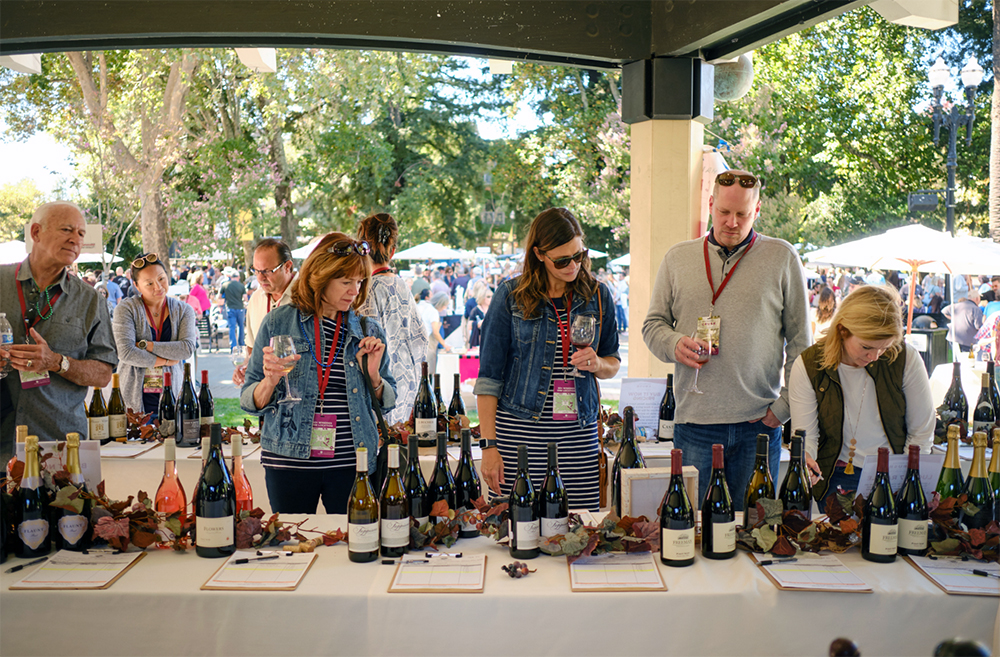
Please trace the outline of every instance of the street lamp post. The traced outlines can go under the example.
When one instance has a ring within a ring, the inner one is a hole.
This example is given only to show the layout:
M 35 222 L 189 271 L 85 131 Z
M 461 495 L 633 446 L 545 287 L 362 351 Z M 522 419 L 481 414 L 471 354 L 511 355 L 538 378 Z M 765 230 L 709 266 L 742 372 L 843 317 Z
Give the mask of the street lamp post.
M 949 80 L 951 71 L 940 56 L 928 73 L 928 78 L 933 94 L 932 100 L 934 132 L 934 144 L 938 144 L 942 123 L 949 131 L 949 146 L 946 164 L 947 168 L 946 213 L 946 230 L 954 236 L 955 180 L 957 164 L 957 135 L 962 126 L 966 128 L 966 144 L 971 146 L 973 121 L 975 113 L 974 101 L 977 89 L 983 78 L 984 71 L 977 61 L 976 57 L 972 57 L 961 71 L 961 80 L 965 91 L 966 105 L 961 106 L 956 103 L 948 109 L 943 108 L 942 101 L 945 85 Z

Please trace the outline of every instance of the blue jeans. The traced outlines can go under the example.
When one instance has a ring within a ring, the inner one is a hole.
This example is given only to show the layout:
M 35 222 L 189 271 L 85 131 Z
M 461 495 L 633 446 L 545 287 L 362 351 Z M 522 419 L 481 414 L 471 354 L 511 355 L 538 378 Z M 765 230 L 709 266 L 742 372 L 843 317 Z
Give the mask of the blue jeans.
M 725 478 L 736 510 L 743 510 L 744 498 L 756 455 L 756 436 L 764 432 L 770 436 L 769 449 L 769 467 L 773 478 L 777 477 L 780 461 L 781 427 L 771 429 L 762 422 L 747 422 L 735 424 L 717 424 L 713 425 L 679 424 L 675 426 L 674 447 L 683 450 L 683 465 L 694 465 L 699 471 L 699 497 L 697 501 L 692 500 L 692 505 L 699 509 L 704 499 L 712 469 L 712 444 L 723 444 L 724 451 Z M 775 482 L 776 490 L 781 482 Z
M 245 342 L 245 309 L 237 309 L 227 308 L 227 319 L 229 330 L 230 349 L 236 346 L 244 346 Z M 237 340 L 237 332 L 238 334 L 238 343 Z
M 618 326 L 619 331 L 624 331 L 628 329 L 628 315 L 623 305 L 619 304 L 616 304 L 616 315 Z

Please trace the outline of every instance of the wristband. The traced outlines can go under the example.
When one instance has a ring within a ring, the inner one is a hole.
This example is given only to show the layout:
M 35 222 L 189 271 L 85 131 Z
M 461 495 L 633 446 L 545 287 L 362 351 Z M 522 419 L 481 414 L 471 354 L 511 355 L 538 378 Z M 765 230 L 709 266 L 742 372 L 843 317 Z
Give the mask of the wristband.
M 488 439 L 482 438 L 479 440 L 481 449 L 492 448 L 497 448 L 497 441 L 494 439 Z
M 376 394 L 383 388 L 384 384 L 384 379 L 383 379 L 378 386 L 373 389 Z

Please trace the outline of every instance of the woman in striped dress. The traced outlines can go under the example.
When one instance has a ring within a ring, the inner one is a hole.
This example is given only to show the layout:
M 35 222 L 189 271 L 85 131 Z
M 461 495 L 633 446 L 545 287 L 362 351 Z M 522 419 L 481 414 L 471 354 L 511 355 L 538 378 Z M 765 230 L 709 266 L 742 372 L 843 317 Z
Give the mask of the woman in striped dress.
M 567 209 L 554 207 L 537 216 L 528 232 L 523 275 L 499 284 L 481 328 L 480 373 L 475 387 L 483 440 L 482 474 L 492 491 L 507 496 L 516 472 L 517 446 L 527 445 L 531 479 L 539 486 L 544 476 L 548 442 L 558 443 L 559 466 L 571 508 L 599 510 L 597 415 L 599 408 L 596 379 L 614 377 L 620 365 L 615 307 L 608 289 L 593 277 L 580 223 Z M 569 327 L 577 315 L 590 315 L 596 319 L 596 335 L 590 347 L 571 347 Z M 574 366 L 581 374 L 573 375 Z

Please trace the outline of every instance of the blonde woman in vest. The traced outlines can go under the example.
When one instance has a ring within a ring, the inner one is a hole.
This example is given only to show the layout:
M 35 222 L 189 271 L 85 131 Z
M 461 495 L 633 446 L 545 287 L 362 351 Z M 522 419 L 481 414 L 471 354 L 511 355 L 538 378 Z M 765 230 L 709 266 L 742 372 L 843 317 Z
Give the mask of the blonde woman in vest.
M 866 457 L 876 455 L 879 447 L 889 447 L 894 454 L 902 454 L 909 444 L 918 444 L 923 452 L 930 452 L 935 419 L 928 378 L 922 359 L 916 350 L 903 342 L 903 325 L 900 297 L 890 286 L 862 286 L 844 298 L 832 320 L 827 335 L 802 353 L 792 366 L 789 388 L 792 428 L 806 430 L 806 462 L 812 473 L 814 497 L 823 509 L 826 495 L 839 487 L 846 491 L 857 490 Z

